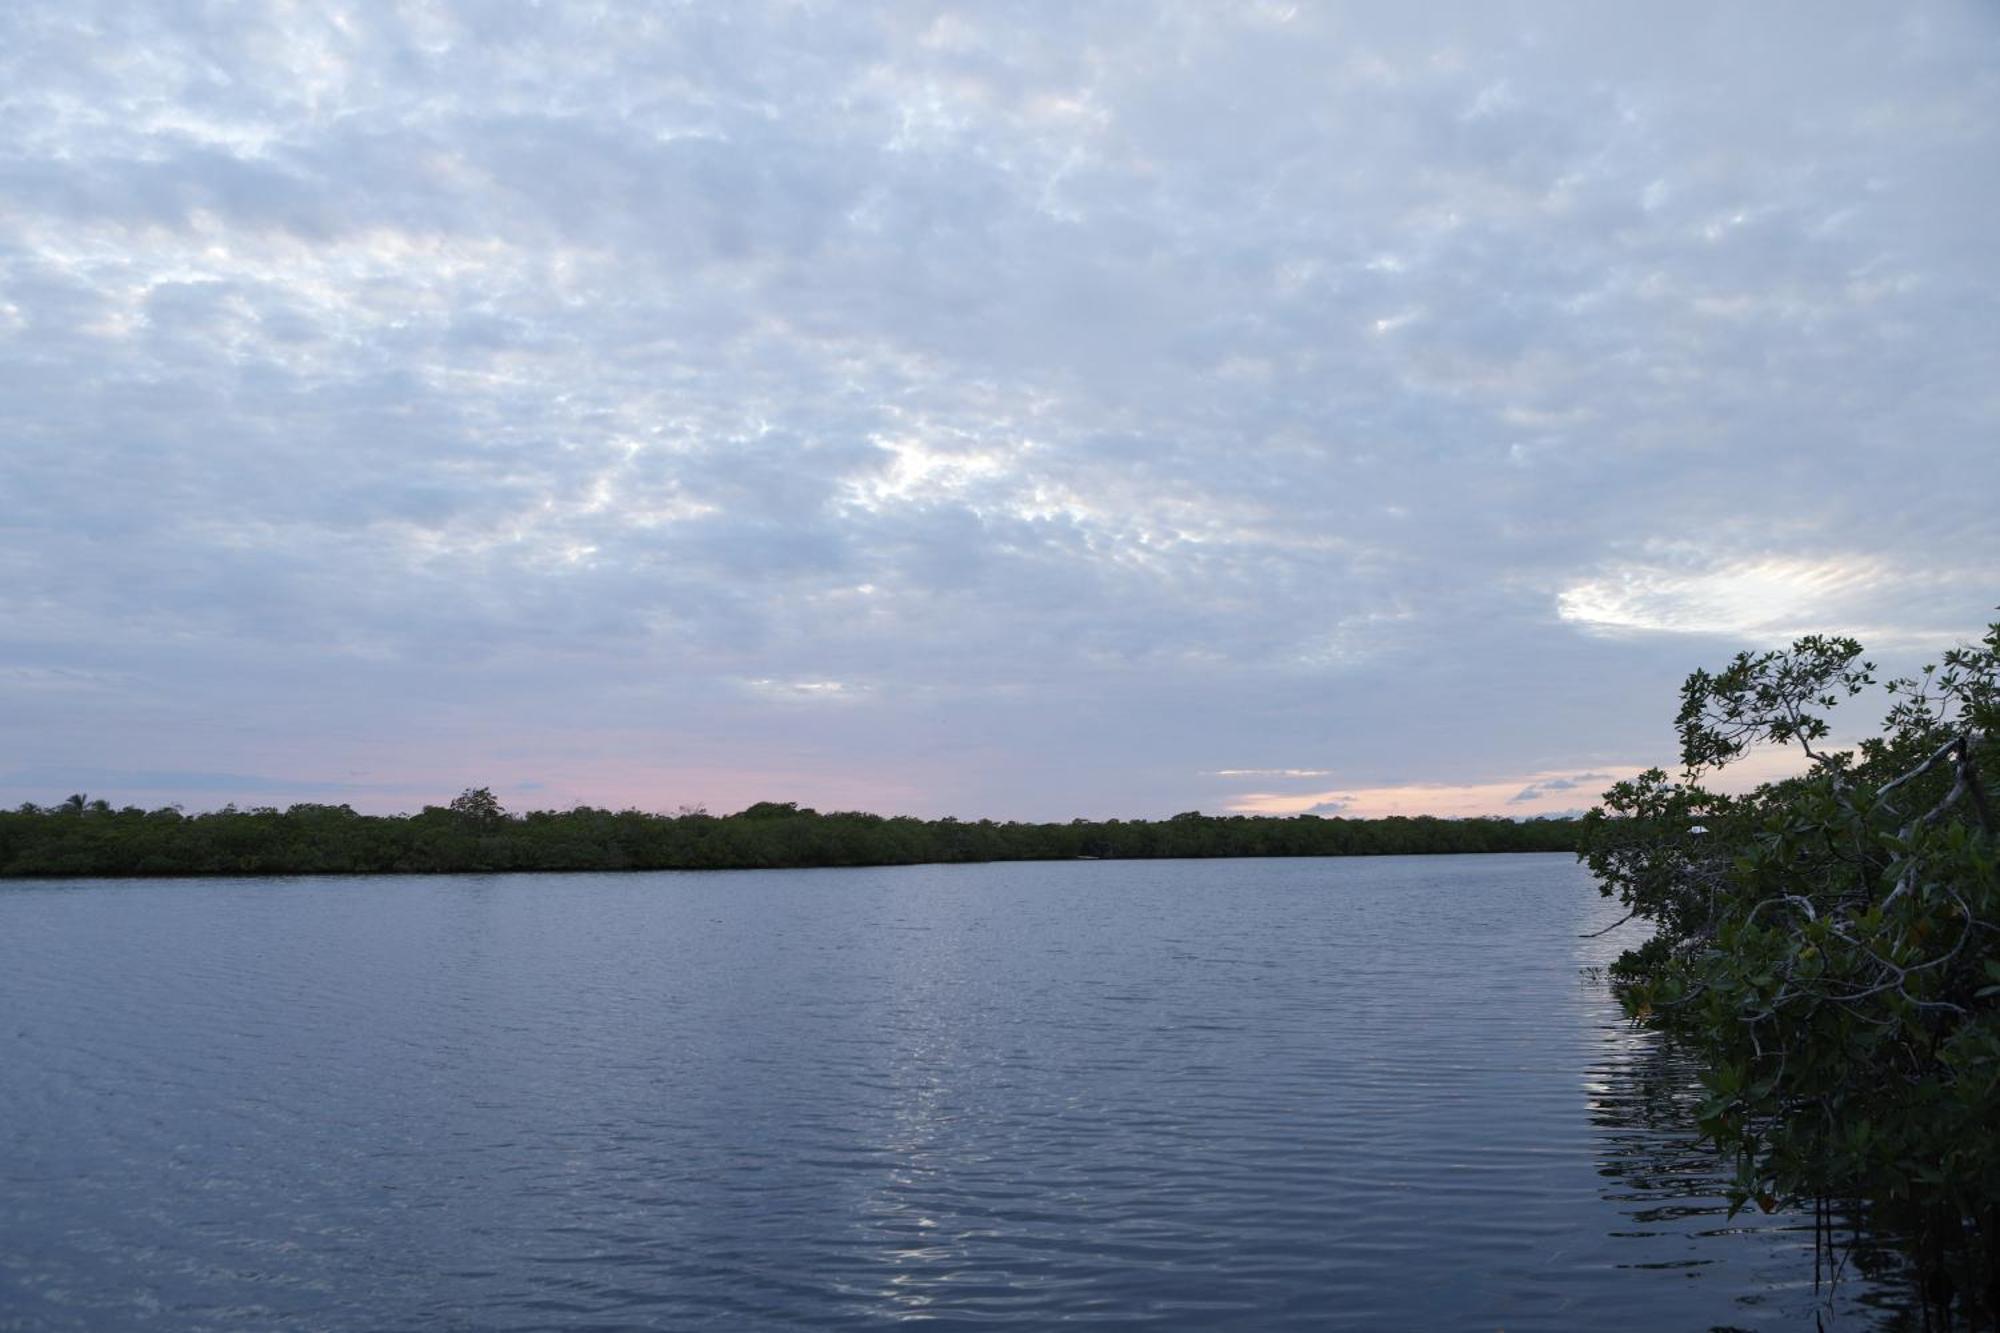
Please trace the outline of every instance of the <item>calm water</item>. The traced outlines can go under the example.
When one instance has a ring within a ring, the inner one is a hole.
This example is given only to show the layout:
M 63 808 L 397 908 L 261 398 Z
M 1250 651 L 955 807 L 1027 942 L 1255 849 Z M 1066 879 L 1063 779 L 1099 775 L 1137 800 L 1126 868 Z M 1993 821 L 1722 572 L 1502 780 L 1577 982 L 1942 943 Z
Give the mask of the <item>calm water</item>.
M 1148 1323 L 1162 1328 L 1647 1329 L 1881 1327 L 1895 1297 L 1851 1271 L 1834 1294 L 1814 1293 L 1811 1236 L 1797 1217 L 1723 1219 L 1713 1161 L 1687 1141 L 1684 1069 L 1624 1025 L 1582 969 L 1619 948 L 1576 936 L 1616 917 L 1566 856 L 1051 864 L 715 874 L 0 885 L 0 1329 L 862 1327 L 921 1317 L 945 1326 Z

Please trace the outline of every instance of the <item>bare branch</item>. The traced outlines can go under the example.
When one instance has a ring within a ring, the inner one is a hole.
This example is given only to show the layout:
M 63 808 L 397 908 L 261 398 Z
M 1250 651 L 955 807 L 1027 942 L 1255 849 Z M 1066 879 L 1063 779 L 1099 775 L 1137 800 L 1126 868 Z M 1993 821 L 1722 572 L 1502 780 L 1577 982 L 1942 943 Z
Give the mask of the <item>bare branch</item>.
M 1639 913 L 1635 910 L 1626 914 L 1623 918 L 1600 930 L 1581 934 L 1578 938 L 1586 939 L 1597 938 L 1609 933 L 1634 919 Z

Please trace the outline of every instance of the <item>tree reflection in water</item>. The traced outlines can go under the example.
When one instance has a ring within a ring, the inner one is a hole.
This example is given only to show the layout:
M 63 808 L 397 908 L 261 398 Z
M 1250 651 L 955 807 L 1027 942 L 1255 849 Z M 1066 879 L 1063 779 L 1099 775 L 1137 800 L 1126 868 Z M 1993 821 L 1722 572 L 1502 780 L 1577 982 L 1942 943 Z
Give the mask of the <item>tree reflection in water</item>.
M 1753 1205 L 1730 1217 L 1727 1193 L 1732 1164 L 1698 1136 L 1697 1115 L 1703 1095 L 1696 1057 L 1657 1032 L 1637 1028 L 1623 1019 L 1608 1000 L 1598 1016 L 1599 1048 L 1586 1085 L 1592 1124 L 1596 1131 L 1601 1195 L 1631 1223 L 1612 1234 L 1614 1263 L 1632 1269 L 1684 1269 L 1689 1277 L 1732 1268 L 1731 1284 L 1752 1293 L 1740 1299 L 1745 1326 L 1898 1331 L 1928 1328 L 1895 1237 L 1870 1233 L 1854 1211 L 1838 1204 L 1762 1213 Z M 1587 979 L 1596 988 L 1604 985 L 1599 973 Z

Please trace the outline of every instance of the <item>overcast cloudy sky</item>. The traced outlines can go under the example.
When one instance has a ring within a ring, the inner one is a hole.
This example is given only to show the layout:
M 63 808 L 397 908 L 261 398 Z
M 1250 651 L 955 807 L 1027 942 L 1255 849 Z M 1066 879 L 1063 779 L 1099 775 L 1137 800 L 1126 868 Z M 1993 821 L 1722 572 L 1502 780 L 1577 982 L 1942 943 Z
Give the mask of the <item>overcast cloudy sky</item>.
M 738 807 L 760 797 L 887 812 L 1062 818 L 1201 810 L 1519 812 L 1579 807 L 1611 776 L 1670 757 L 1674 689 L 1685 671 L 1808 630 L 1852 631 L 1897 664 L 1979 632 L 2000 593 L 2000 10 L 1987 3 L 1832 5 L 799 4 L 21 3 L 0 6 L 0 800 L 278 804 L 318 798 L 395 811 L 489 783 L 509 806 Z

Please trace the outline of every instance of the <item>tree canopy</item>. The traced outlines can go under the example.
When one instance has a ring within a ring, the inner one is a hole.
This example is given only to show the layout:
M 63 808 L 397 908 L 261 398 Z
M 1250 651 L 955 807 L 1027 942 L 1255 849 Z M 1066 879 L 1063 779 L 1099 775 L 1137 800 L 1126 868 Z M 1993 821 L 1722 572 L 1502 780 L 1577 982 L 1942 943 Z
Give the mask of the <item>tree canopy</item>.
M 365 816 L 344 805 L 310 804 L 186 815 L 177 809 L 117 809 L 79 795 L 50 808 L 30 805 L 0 815 L 0 877 L 773 868 L 1045 859 L 1345 855 L 1445 852 L 1570 851 L 1575 849 L 1574 820 L 1207 816 L 1191 812 L 1167 820 L 1025 823 L 893 817 L 857 812 L 822 812 L 790 802 L 759 802 L 730 817 L 689 808 L 672 814 L 590 808 L 512 814 L 483 786 L 410 816 Z

